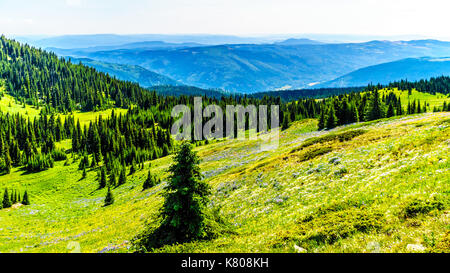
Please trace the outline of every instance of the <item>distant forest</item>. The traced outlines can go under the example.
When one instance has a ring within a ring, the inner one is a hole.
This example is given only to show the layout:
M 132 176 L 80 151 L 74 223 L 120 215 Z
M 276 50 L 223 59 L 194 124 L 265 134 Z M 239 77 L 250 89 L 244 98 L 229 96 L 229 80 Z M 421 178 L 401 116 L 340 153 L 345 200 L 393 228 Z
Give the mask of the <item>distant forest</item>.
M 35 172 L 51 168 L 56 160 L 67 160 L 67 153 L 79 154 L 83 159 L 79 169 L 94 167 L 104 168 L 109 175 L 119 176 L 128 165 L 134 169 L 145 161 L 165 156 L 172 153 L 174 149 L 174 142 L 170 134 L 170 129 L 175 120 L 170 114 L 174 105 L 183 104 L 193 108 L 194 97 L 202 90 L 193 87 L 159 87 L 157 92 L 147 90 L 134 83 L 119 80 L 81 64 L 74 64 L 45 51 L 15 42 L 2 36 L 0 40 L 0 82 L 8 94 L 14 97 L 21 103 L 40 109 L 40 115 L 32 120 L 18 114 L 0 113 L 0 169 L 5 173 L 10 173 L 12 166 L 25 168 L 28 172 Z M 407 109 L 403 109 L 400 99 L 393 92 L 380 96 L 378 92 L 384 86 L 369 86 L 365 88 L 350 88 L 283 91 L 234 96 L 229 94 L 218 97 L 217 91 L 202 94 L 204 106 L 214 104 L 224 107 L 228 105 L 280 105 L 280 123 L 283 129 L 288 128 L 291 122 L 309 118 L 318 118 L 320 129 L 330 129 L 340 125 L 361 121 L 367 121 L 390 116 L 425 112 L 427 107 L 419 102 L 411 102 Z M 404 90 L 415 88 L 420 91 L 431 93 L 449 93 L 450 77 L 441 77 L 412 83 L 404 81 L 389 84 L 389 87 L 397 87 Z M 71 112 L 76 111 L 97 111 L 109 108 L 123 108 L 129 110 L 125 115 L 113 113 L 107 117 L 99 117 L 88 125 L 82 127 L 79 121 L 75 120 Z M 68 151 L 57 149 L 55 143 L 65 139 L 71 139 L 72 149 Z M 443 104 L 442 108 L 433 110 L 448 110 L 448 106 Z M 180 94 L 188 88 L 190 95 Z M 92 159 L 89 163 L 88 155 L 92 155 Z M 66 114 L 63 120 L 60 114 Z

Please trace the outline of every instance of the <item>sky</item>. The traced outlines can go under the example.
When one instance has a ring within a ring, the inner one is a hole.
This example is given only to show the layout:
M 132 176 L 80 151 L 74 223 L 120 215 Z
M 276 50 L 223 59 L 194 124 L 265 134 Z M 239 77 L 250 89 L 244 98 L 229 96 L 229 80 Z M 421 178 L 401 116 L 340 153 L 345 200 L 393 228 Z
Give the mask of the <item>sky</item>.
M 271 0 L 95 0 L 0 0 L 0 33 L 8 35 L 46 35 L 111 33 L 122 34 L 221 34 L 244 36 L 252 36 L 278 34 L 299 34 L 304 33 L 370 35 L 397 36 L 402 35 L 417 35 L 429 38 L 450 38 L 450 17 L 447 13 L 450 9 L 450 1 L 442 0 Z

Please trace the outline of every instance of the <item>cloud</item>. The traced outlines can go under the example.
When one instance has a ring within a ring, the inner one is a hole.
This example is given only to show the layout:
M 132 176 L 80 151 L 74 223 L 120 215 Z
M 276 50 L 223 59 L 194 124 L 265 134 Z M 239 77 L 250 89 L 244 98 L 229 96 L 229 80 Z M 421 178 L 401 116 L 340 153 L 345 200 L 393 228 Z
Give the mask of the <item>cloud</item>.
M 69 6 L 74 7 L 81 6 L 82 3 L 81 0 L 66 0 L 66 4 Z

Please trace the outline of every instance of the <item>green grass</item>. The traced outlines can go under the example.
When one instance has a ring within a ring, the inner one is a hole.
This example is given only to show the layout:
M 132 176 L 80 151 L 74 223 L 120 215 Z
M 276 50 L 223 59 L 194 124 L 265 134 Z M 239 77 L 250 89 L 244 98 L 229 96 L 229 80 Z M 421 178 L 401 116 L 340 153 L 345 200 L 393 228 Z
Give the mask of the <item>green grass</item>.
M 14 114 L 18 113 L 26 117 L 30 117 L 31 121 L 32 120 L 40 115 L 40 108 L 38 109 L 35 107 L 28 105 L 18 104 L 14 98 L 8 94 L 4 94 L 0 99 L 0 111 L 4 113 L 9 113 Z M 80 120 L 81 126 L 87 125 L 91 122 L 95 121 L 101 114 L 105 118 L 111 116 L 112 109 L 109 109 L 96 112 L 86 112 L 76 111 L 72 113 L 75 119 L 75 121 Z M 113 109 L 118 114 L 126 114 L 127 110 L 125 109 Z M 4 87 L 0 86 L 0 93 L 4 91 Z M 67 115 L 61 115 L 63 121 Z
M 443 102 L 450 103 L 450 96 L 439 93 L 435 95 L 427 93 L 420 92 L 414 89 L 412 90 L 410 96 L 408 91 L 400 91 L 396 88 L 394 89 L 386 89 L 382 90 L 381 94 L 386 93 L 393 91 L 397 96 L 400 96 L 403 108 L 407 108 L 408 101 L 412 103 L 414 100 L 419 101 L 419 99 L 422 107 L 424 102 L 425 102 L 427 106 L 427 111 L 432 112 L 434 107 L 442 108 Z
M 310 252 L 407 252 L 407 244 L 422 244 L 430 251 L 441 251 L 450 230 L 450 213 L 448 205 L 450 190 L 449 137 L 450 131 L 450 113 L 429 113 L 340 127 L 330 131 L 317 131 L 317 120 L 307 120 L 295 123 L 280 135 L 280 145 L 277 150 L 261 151 L 258 140 L 227 140 L 196 148 L 203 161 L 201 167 L 206 180 L 213 188 L 212 200 L 223 216 L 233 227 L 234 232 L 209 241 L 195 242 L 161 248 L 157 252 L 293 252 L 296 245 L 306 248 Z M 156 216 L 163 200 L 160 194 L 167 175 L 166 171 L 171 163 L 171 156 L 151 161 L 152 172 L 163 178 L 163 184 L 142 192 L 142 184 L 146 177 L 149 164 L 128 179 L 126 184 L 112 191 L 116 201 L 112 206 L 102 207 L 106 189 L 97 190 L 96 171 L 90 169 L 86 179 L 81 180 L 82 172 L 77 169 L 78 160 L 70 159 L 71 165 L 66 168 L 61 161 L 52 169 L 37 174 L 26 174 L 15 168 L 11 174 L 0 177 L 0 189 L 13 188 L 21 191 L 28 190 L 32 205 L 0 210 L 0 252 L 69 252 L 71 242 L 79 242 L 82 252 L 128 252 L 131 239 L 142 230 L 146 221 L 154 225 L 158 224 Z M 312 139 L 329 139 L 325 142 L 317 142 L 296 153 L 290 152 Z M 327 153 L 318 153 L 299 161 L 299 153 L 327 148 Z M 343 141 L 333 136 L 347 133 L 353 136 Z M 356 126 L 365 132 L 356 136 L 351 133 Z M 405 211 L 420 211 L 406 218 Z M 68 148 L 71 142 L 57 144 Z M 432 200 L 441 200 L 439 205 Z

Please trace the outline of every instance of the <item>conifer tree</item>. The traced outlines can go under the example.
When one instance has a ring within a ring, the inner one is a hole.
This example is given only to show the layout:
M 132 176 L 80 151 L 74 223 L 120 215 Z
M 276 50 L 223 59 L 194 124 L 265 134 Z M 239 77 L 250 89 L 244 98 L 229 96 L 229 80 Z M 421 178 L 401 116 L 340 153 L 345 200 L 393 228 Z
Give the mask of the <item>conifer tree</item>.
M 99 188 L 102 188 L 106 187 L 107 180 L 106 179 L 106 171 L 104 167 L 102 169 L 101 167 L 101 172 L 99 184 Z
M 319 117 L 318 124 L 318 129 L 321 130 L 325 128 L 325 109 L 322 109 L 322 110 Z
M 8 195 L 8 191 L 6 187 L 5 189 L 2 203 L 2 207 L 4 208 L 8 208 L 12 206 L 9 194 Z
M 390 103 L 388 107 L 388 109 L 386 115 L 387 118 L 395 116 L 395 114 L 394 107 L 392 103 Z
M 282 124 L 282 128 L 280 129 L 285 130 L 289 128 L 290 120 L 290 115 L 286 113 L 284 113 L 283 121 Z
M 105 197 L 104 206 L 108 206 L 114 203 L 114 198 L 110 187 L 108 187 L 108 189 L 107 193 Z
M 11 172 L 12 165 L 12 161 L 10 156 L 8 148 L 6 148 L 4 157 L 5 163 L 5 169 L 7 174 L 10 174 Z
M 30 205 L 30 203 L 27 191 L 25 191 L 25 192 L 22 199 L 22 204 L 25 205 Z
M 337 124 L 337 118 L 335 112 L 334 106 L 332 105 L 330 105 L 327 116 L 326 123 L 326 127 L 328 130 L 331 129 L 335 128 Z
M 152 175 L 150 170 L 149 170 L 147 179 L 144 181 L 143 186 L 143 190 L 145 190 L 153 187 L 156 186 L 156 180 L 154 176 Z
M 200 160 L 198 156 L 193 150 L 192 145 L 186 142 L 182 142 L 174 157 L 174 163 L 169 169 L 171 174 L 166 188 L 164 194 L 165 200 L 161 212 L 162 224 L 156 229 L 150 229 L 137 238 L 134 244 L 138 246 L 148 249 L 161 246 L 167 244 L 186 242 L 198 239 L 205 239 L 212 236 L 212 228 L 210 224 L 216 222 L 210 216 L 207 210 L 207 205 L 209 201 L 210 189 L 209 185 L 205 182 L 201 180 L 201 175 L 199 166 Z
M 123 167 L 120 172 L 119 177 L 119 179 L 118 184 L 121 185 L 125 184 L 126 182 L 126 168 Z
M 371 96 L 368 104 L 367 107 L 365 115 L 365 121 L 370 121 L 382 118 L 382 112 L 380 99 L 378 90 L 374 90 L 371 94 Z
M 109 183 L 109 186 L 114 187 L 118 184 L 117 183 L 116 175 L 115 171 L 111 171 Z

